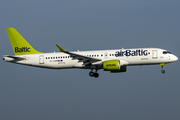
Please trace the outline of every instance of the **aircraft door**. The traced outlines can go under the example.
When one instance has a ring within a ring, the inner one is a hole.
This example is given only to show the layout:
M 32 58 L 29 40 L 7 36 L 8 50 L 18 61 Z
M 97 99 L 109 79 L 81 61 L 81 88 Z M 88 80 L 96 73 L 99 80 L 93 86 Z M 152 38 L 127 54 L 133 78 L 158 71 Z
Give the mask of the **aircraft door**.
M 153 50 L 152 53 L 152 57 L 153 59 L 157 59 L 158 57 L 158 55 L 157 50 Z
M 41 55 L 39 57 L 39 64 L 44 64 L 44 57 L 45 56 Z

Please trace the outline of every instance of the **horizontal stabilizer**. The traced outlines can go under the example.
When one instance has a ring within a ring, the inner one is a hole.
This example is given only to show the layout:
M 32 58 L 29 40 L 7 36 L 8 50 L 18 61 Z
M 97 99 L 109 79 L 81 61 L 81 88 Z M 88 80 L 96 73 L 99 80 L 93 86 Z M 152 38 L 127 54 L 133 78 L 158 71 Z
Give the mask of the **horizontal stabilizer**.
M 4 59 L 6 62 L 7 58 L 11 58 L 16 61 L 21 61 L 27 59 L 23 57 L 11 56 L 5 56 Z

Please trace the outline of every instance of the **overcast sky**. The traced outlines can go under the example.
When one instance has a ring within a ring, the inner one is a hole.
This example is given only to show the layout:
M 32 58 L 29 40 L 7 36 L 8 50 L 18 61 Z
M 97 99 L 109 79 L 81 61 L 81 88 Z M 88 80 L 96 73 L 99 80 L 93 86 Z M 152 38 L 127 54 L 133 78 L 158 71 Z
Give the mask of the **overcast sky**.
M 179 69 L 180 63 L 179 61 L 169 64 L 164 67 L 166 74 L 161 74 L 161 65 L 145 66 L 138 66 L 128 67 L 126 73 L 112 73 L 101 70 L 98 71 L 100 75 L 98 79 L 89 77 L 89 70 L 74 69 L 62 70 L 53 70 L 20 65 L 5 62 L 1 59 L 0 63 L 1 67 L 0 76 L 0 120 L 121 120 L 180 120 L 180 86 Z M 180 57 L 180 52 L 179 48 L 180 40 L 180 0 L 90 0 L 68 0 L 32 0 L 28 1 L 24 0 L 2 0 L 0 3 L 0 39 L 1 43 L 0 52 L 1 56 L 14 54 L 8 37 L 5 28 L 10 27 L 15 27 L 25 39 L 37 50 L 43 52 L 53 52 L 58 50 L 55 44 L 58 44 L 68 51 L 73 51 L 113 49 L 128 48 L 151 47 L 163 48 L 170 51 L 178 57 Z

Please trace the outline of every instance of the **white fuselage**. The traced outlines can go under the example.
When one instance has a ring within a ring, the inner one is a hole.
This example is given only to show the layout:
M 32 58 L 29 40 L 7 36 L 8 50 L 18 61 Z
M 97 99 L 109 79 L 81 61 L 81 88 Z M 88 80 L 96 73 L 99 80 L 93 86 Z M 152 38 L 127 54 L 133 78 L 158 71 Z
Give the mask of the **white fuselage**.
M 102 60 L 101 61 L 96 63 L 91 63 L 94 64 L 99 64 L 103 62 L 103 61 L 112 60 L 119 60 L 123 61 L 123 65 L 127 66 L 134 65 L 148 65 L 153 64 L 168 63 L 176 61 L 178 59 L 175 55 L 168 53 L 162 53 L 167 50 L 156 48 L 138 48 L 134 49 L 125 49 L 107 50 L 87 51 L 70 52 L 77 54 L 93 58 L 97 58 Z M 57 53 L 44 53 L 38 54 L 20 55 L 16 57 L 21 57 L 26 59 L 18 61 L 17 61 L 12 58 L 6 57 L 5 55 L 4 60 L 5 61 L 10 62 L 27 65 L 45 68 L 57 69 L 74 68 L 89 68 L 88 66 L 84 65 L 83 61 L 78 60 L 71 57 L 68 54 L 60 52 L 55 52 Z

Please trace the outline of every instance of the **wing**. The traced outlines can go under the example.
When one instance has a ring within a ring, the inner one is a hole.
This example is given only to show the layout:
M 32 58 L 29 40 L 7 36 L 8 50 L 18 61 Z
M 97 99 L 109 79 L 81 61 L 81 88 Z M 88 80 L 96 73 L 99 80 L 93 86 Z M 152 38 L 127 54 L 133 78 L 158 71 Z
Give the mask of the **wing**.
M 74 59 L 76 59 L 80 61 L 78 62 L 83 62 L 85 66 L 86 65 L 92 65 L 90 64 L 102 61 L 101 59 L 88 57 L 87 56 L 74 53 L 70 52 L 65 50 L 57 44 L 56 45 L 60 52 L 62 52 L 68 54 Z

